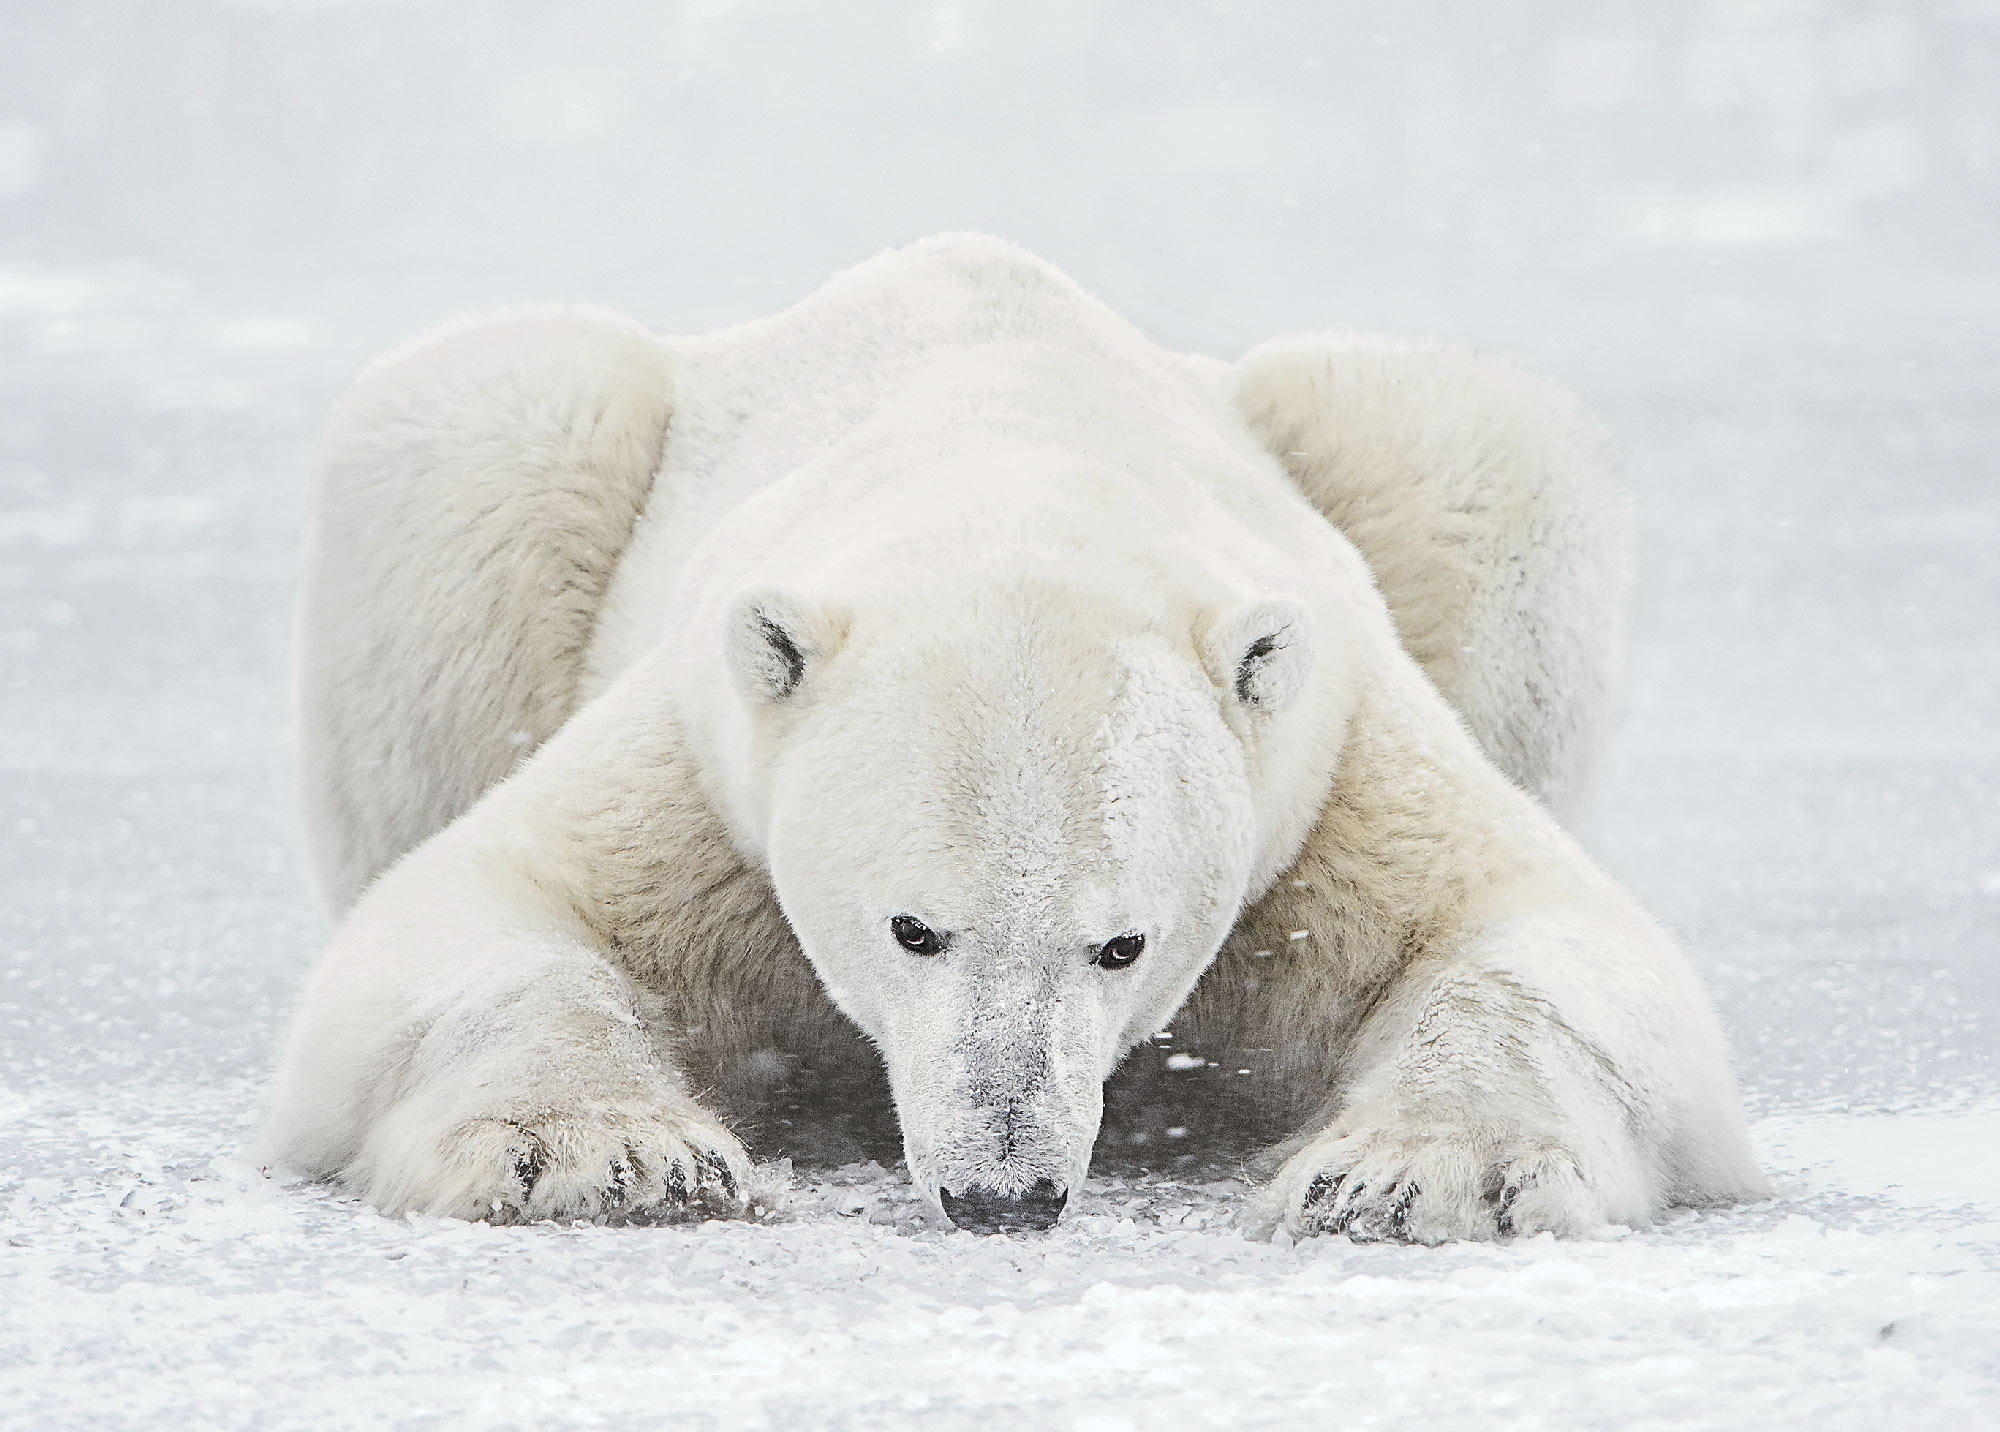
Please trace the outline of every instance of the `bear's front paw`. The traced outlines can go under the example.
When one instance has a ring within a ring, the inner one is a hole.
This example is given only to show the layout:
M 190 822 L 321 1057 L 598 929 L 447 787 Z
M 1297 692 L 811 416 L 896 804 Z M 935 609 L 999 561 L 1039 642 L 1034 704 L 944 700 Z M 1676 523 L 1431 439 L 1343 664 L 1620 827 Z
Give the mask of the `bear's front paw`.
M 1571 1150 L 1552 1142 L 1499 1143 L 1478 1131 L 1445 1126 L 1361 1130 L 1317 1140 L 1290 1160 L 1260 1198 L 1257 1222 L 1266 1233 L 1282 1226 L 1295 1237 L 1341 1232 L 1361 1241 L 1392 1240 L 1427 1244 L 1551 1232 L 1561 1235 L 1582 1234 L 1609 1222 L 1606 1204 Z
M 619 1224 L 677 1222 L 746 1215 L 750 1211 L 748 1158 L 741 1144 L 717 1123 L 699 1114 L 605 1111 L 586 1115 L 555 1112 L 514 1118 L 486 1117 L 467 1120 L 450 1129 L 436 1153 L 435 1177 L 427 1194 L 420 1173 L 408 1197 L 377 1200 L 437 1214 L 498 1223 L 587 1220 Z

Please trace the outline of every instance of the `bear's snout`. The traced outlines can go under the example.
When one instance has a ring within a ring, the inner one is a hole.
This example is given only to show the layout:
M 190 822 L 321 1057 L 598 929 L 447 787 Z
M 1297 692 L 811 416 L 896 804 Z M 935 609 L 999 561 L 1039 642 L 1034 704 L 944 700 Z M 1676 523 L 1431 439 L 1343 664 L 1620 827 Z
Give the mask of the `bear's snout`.
M 956 1227 L 980 1234 L 1021 1231 L 1045 1231 L 1057 1222 L 1066 1204 L 1067 1190 L 1042 1177 L 1026 1190 L 1010 1194 L 973 1185 L 960 1195 L 941 1187 L 940 1200 L 944 1212 Z

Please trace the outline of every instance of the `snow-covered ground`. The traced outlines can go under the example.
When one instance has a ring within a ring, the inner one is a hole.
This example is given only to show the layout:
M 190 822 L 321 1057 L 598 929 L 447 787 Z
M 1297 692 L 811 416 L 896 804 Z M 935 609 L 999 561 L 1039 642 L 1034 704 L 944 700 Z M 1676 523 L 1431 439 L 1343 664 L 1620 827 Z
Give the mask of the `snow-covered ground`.
M 2000 271 L 1999 26 L 1968 2 L 1919 25 L 1894 5 L 1669 7 L 1620 31 L 1561 4 L 1471 7 L 1421 27 L 1384 4 L 1154 18 L 1113 7 L 1025 7 L 1009 30 L 978 6 L 939 6 L 820 33 L 802 7 L 577 8 L 561 28 L 524 6 L 0 4 L 0 1427 L 102 1427 L 1426 1426 L 1948 1428 L 2000 1425 Z M 502 1229 L 380 1215 L 243 1162 L 287 1005 L 323 934 L 305 882 L 289 774 L 285 666 L 306 453 L 341 379 L 366 353 L 457 307 L 509 299 L 596 298 L 685 329 L 764 312 L 877 246 L 946 226 L 994 227 L 1050 254 L 1164 340 L 1225 354 L 1280 326 L 1438 330 L 1518 351 L 1584 390 L 1618 432 L 1640 524 L 1625 715 L 1585 838 L 1682 938 L 1720 1007 L 1777 1199 L 1590 1241 L 1423 1248 L 1247 1242 L 1232 1225 L 1244 1186 L 1193 1165 L 1094 1185 L 1052 1234 L 986 1240 L 935 1226 L 894 1169 L 786 1170 L 790 1207 L 764 1226 Z

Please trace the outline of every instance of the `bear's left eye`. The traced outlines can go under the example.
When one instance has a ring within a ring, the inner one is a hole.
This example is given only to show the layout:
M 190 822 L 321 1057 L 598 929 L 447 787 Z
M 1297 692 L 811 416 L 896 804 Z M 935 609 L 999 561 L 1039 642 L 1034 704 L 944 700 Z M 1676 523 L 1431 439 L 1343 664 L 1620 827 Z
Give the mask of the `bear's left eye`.
M 903 915 L 892 918 L 890 922 L 891 932 L 902 947 L 915 954 L 930 956 L 940 954 L 945 948 L 944 938 L 914 917 Z
M 1092 961 L 1100 967 L 1109 970 L 1123 969 L 1131 965 L 1142 953 L 1145 943 L 1145 936 L 1139 932 L 1116 937 L 1100 946 Z

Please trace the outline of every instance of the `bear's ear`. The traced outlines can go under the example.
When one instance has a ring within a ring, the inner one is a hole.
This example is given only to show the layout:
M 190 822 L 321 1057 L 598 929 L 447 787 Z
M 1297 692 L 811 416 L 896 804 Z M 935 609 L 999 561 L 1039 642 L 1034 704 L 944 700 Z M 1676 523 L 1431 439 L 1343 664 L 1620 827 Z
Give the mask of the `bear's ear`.
M 794 593 L 775 588 L 759 588 L 740 594 L 731 604 L 725 641 L 727 664 L 739 692 L 747 702 L 782 701 L 794 695 L 814 667 L 836 648 L 843 632 L 830 614 L 809 604 Z
M 1255 601 L 1222 615 L 1210 628 L 1203 644 L 1207 667 L 1217 683 L 1250 712 L 1272 716 L 1288 708 L 1303 691 L 1312 665 L 1314 646 L 1310 617 L 1303 603 L 1281 598 Z

